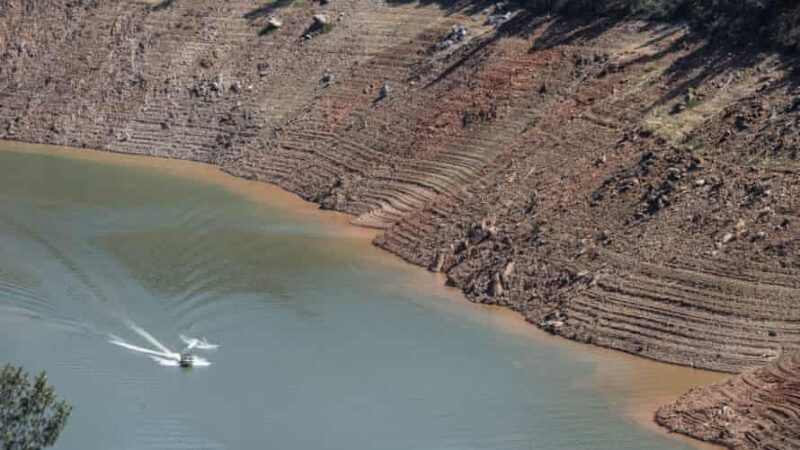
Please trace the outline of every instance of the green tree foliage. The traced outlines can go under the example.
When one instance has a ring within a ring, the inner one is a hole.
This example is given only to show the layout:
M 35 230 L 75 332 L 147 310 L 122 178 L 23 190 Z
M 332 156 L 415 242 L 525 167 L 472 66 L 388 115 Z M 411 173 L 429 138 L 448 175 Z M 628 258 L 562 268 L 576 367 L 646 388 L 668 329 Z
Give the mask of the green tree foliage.
M 6 364 L 0 372 L 0 450 L 35 450 L 52 446 L 63 428 L 71 411 L 71 407 L 61 400 L 57 398 L 44 373 L 39 374 L 31 383 L 27 371 Z
M 636 17 L 659 20 L 683 20 L 714 35 L 727 39 L 741 39 L 748 41 L 762 40 L 772 44 L 787 48 L 800 49 L 800 1 L 796 0 L 526 0 L 527 4 L 534 10 L 553 13 L 599 15 L 622 17 Z

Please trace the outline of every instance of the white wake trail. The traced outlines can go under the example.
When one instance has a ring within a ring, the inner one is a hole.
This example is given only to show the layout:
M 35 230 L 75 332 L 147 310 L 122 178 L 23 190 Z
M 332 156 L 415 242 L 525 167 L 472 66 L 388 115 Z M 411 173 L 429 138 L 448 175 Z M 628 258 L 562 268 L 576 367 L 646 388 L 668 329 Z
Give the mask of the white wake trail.
M 186 344 L 188 349 L 197 348 L 203 350 L 211 350 L 219 348 L 219 344 L 212 344 L 208 342 L 205 338 L 192 338 L 181 334 L 179 336 L 182 341 Z
M 167 359 L 155 356 L 151 356 L 151 359 L 157 363 L 162 366 L 173 367 L 178 367 L 180 362 L 172 359 Z
M 116 336 L 111 335 L 110 343 L 131 350 L 141 353 L 147 354 L 156 357 L 175 360 L 177 361 L 180 357 L 180 355 L 167 349 L 163 352 L 137 346 L 126 342 L 120 338 Z
M 149 333 L 145 330 L 130 320 L 128 326 L 134 331 L 145 339 L 153 345 L 160 349 L 164 353 L 174 353 Z
M 128 326 L 139 335 L 157 348 L 156 350 L 135 345 L 129 343 L 117 336 L 109 334 L 109 343 L 140 353 L 148 355 L 151 359 L 160 365 L 165 366 L 175 367 L 180 365 L 181 354 L 173 351 L 164 345 L 148 332 L 131 321 L 128 321 Z M 183 353 L 195 348 L 204 350 L 217 349 L 219 345 L 209 343 L 205 338 L 200 339 L 187 337 L 180 334 L 180 338 L 187 346 Z M 211 365 L 210 361 L 192 354 L 193 360 L 191 365 L 197 367 L 207 367 Z

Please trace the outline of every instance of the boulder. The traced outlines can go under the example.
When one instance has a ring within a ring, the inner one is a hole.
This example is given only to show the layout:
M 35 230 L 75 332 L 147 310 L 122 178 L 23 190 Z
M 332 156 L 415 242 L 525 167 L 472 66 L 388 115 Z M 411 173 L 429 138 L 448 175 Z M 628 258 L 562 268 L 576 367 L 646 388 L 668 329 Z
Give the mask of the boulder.
M 329 87 L 333 82 L 333 76 L 329 72 L 325 72 L 322 77 L 320 81 L 321 84 L 325 87 Z
M 380 92 L 379 98 L 383 99 L 388 97 L 391 91 L 391 89 L 389 85 L 388 84 L 384 84 L 381 89 Z
M 318 27 L 320 29 L 329 24 L 329 20 L 328 20 L 327 16 L 320 14 L 316 15 L 314 15 L 313 18 L 312 26 Z

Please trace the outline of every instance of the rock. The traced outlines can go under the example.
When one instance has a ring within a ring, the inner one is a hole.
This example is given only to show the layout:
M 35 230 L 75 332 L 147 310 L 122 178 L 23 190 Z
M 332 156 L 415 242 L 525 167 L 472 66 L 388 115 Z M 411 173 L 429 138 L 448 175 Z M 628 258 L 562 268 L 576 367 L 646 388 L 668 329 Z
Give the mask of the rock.
M 515 269 L 515 263 L 511 260 L 506 266 L 502 273 L 500 275 L 500 280 L 503 286 L 507 288 L 510 282 L 510 278 L 513 273 Z
M 597 158 L 593 161 L 593 165 L 596 167 L 602 166 L 603 165 L 607 163 L 607 156 L 605 155 L 601 155 L 601 156 Z
M 685 104 L 681 103 L 677 103 L 671 108 L 670 113 L 670 114 L 674 115 L 679 114 L 686 110 L 687 108 Z
M 429 268 L 430 271 L 436 273 L 440 273 L 443 267 L 445 259 L 445 253 L 442 251 L 437 251 L 437 252 L 433 261 Z
M 269 64 L 265 62 L 261 63 L 259 63 L 257 67 L 259 75 L 260 76 L 262 77 L 267 75 L 268 74 Z
M 560 320 L 548 320 L 541 323 L 541 327 L 546 331 L 550 332 L 554 332 L 558 329 L 563 327 L 565 325 L 564 321 Z
M 609 230 L 603 230 L 596 235 L 595 241 L 605 246 L 611 245 L 612 241 L 611 234 Z
M 587 282 L 587 283 L 591 281 L 593 277 L 590 271 L 586 270 L 582 270 L 577 273 L 574 277 L 574 282 L 578 282 L 583 281 Z
M 384 84 L 381 89 L 379 95 L 379 99 L 383 99 L 388 97 L 391 91 L 391 89 L 389 85 L 388 84 Z
M 121 21 L 117 18 L 116 18 L 113 23 L 111 29 L 111 35 L 113 36 L 118 34 L 123 31 L 123 27 Z M 3 47 L 2 42 L 2 38 L 0 38 L 0 49 L 4 48 Z
M 503 272 L 503 276 L 507 278 L 508 277 L 512 275 L 515 269 L 515 263 L 514 261 L 510 261 L 506 266 Z
M 670 167 L 667 171 L 667 178 L 672 181 L 676 181 L 681 179 L 683 175 L 681 170 L 675 167 Z
M 695 181 L 694 184 L 697 187 L 702 187 L 706 185 L 706 180 L 704 179 L 699 179 Z
M 325 72 L 322 77 L 320 81 L 320 82 L 323 86 L 324 87 L 328 87 L 332 85 L 333 81 L 333 76 L 329 72 Z
M 213 63 L 208 59 L 206 58 L 202 58 L 200 61 L 200 66 L 207 69 L 208 68 L 212 67 Z
M 722 237 L 721 242 L 722 244 L 726 244 L 729 243 L 735 239 L 735 235 L 732 233 L 727 233 Z
M 695 154 L 690 155 L 690 159 L 686 165 L 686 169 L 690 171 L 692 171 L 699 170 L 703 164 L 703 161 L 701 157 Z
M 689 88 L 688 92 L 687 93 L 684 97 L 685 104 L 689 107 L 691 107 L 695 106 L 699 103 L 700 99 L 693 88 Z
M 452 31 L 443 39 L 442 44 L 443 48 L 447 48 L 457 43 L 464 41 L 468 33 L 467 28 L 460 24 L 452 25 Z
M 129 141 L 131 138 L 130 132 L 127 130 L 122 130 L 118 135 L 118 140 L 123 141 L 121 142 Z
M 270 17 L 265 24 L 259 33 L 260 36 L 264 36 L 269 34 L 282 27 L 282 21 L 275 17 Z
M 759 219 L 770 215 L 774 213 L 773 212 L 772 208 L 768 207 L 764 207 L 758 211 L 757 215 Z
M 302 38 L 307 40 L 312 38 L 320 34 L 327 32 L 330 28 L 330 24 L 329 20 L 326 15 L 318 14 L 312 17 L 312 22 L 303 35 Z
M 500 277 L 500 273 L 495 273 L 489 287 L 489 294 L 493 297 L 497 297 L 503 295 L 504 291 Z
M 325 26 L 329 24 L 329 21 L 326 15 L 318 14 L 313 16 L 312 21 L 313 19 L 312 25 L 315 29 L 320 30 L 324 28 Z
M 486 25 L 491 25 L 498 28 L 507 22 L 513 17 L 512 12 L 508 11 L 501 14 L 495 14 L 488 17 L 486 21 Z

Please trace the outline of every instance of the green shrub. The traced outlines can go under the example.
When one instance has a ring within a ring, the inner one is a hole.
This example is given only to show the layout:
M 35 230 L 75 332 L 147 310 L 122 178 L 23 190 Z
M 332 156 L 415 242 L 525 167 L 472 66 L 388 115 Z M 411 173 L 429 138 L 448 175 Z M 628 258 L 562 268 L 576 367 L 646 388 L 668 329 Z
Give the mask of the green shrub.
M 23 369 L 6 365 L 0 372 L 0 448 L 7 449 L 36 450 L 54 445 L 71 412 L 71 406 L 56 397 L 43 372 L 31 382 L 27 373 Z

